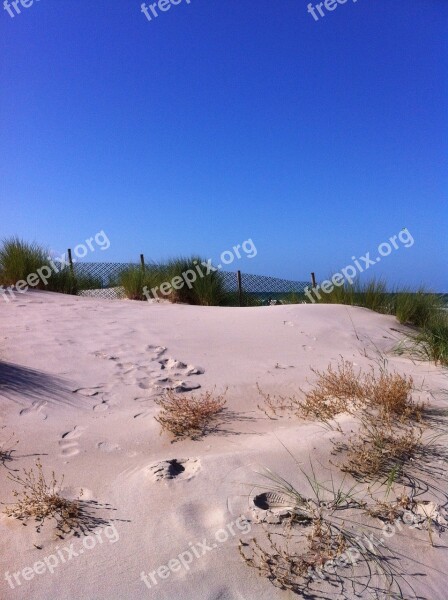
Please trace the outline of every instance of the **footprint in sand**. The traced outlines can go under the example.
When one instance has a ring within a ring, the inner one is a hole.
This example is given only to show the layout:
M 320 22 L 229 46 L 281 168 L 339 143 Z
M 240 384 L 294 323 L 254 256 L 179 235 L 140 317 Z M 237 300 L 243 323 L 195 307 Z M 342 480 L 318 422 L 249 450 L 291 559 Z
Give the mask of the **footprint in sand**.
M 166 352 L 167 348 L 163 346 L 157 346 L 149 345 L 146 347 L 146 351 L 150 352 L 155 355 L 153 359 L 151 360 L 156 360 Z
M 170 378 L 160 378 L 154 382 L 154 388 L 159 391 L 168 390 L 174 391 L 178 393 L 190 391 L 197 389 L 202 386 L 198 383 L 187 381 L 182 380 L 174 381 Z
M 93 410 L 96 412 L 104 412 L 108 410 L 109 410 L 110 407 L 106 400 L 102 400 L 102 402 L 98 404 L 94 405 Z
M 75 426 L 72 430 L 65 432 L 61 437 L 61 439 L 58 444 L 61 450 L 61 456 L 66 457 L 72 457 L 80 453 L 80 451 L 78 439 L 82 436 L 84 432 L 87 428 L 80 426 Z
M 154 383 L 152 379 L 148 377 L 144 377 L 140 379 L 137 384 L 139 388 L 146 390 L 150 389 L 153 385 L 153 383 Z
M 115 361 L 118 360 L 118 356 L 115 355 L 110 353 L 99 351 L 93 352 L 93 354 L 96 357 L 101 358 L 107 360 L 111 360 Z
M 73 393 L 77 393 L 83 396 L 90 397 L 92 397 L 98 395 L 102 389 L 102 387 L 101 386 L 97 386 L 93 388 L 78 388 L 74 390 L 73 391 L 72 389 Z
M 194 459 L 190 458 L 188 459 L 172 459 L 158 462 L 148 467 L 147 471 L 155 481 L 168 480 L 176 479 L 177 480 L 188 480 L 195 476 L 199 470 L 201 465 L 199 459 Z
M 47 413 L 42 412 L 43 408 L 47 405 L 47 401 L 40 400 L 42 401 L 34 401 L 30 407 L 22 409 L 19 414 L 22 416 L 26 415 L 35 416 L 39 416 L 43 420 L 47 420 Z
M 203 368 L 194 366 L 192 365 L 188 365 L 176 359 L 172 358 L 167 358 L 159 361 L 162 370 L 174 371 L 178 374 L 183 374 L 189 376 L 189 375 L 202 374 L 205 372 Z
M 104 442 L 100 442 L 96 444 L 96 447 L 101 451 L 108 453 L 114 452 L 122 449 L 121 448 L 118 444 L 115 444 L 111 442 L 106 441 Z
M 180 381 L 176 382 L 174 382 L 173 386 L 171 388 L 173 391 L 178 392 L 182 392 L 191 391 L 200 388 L 201 386 L 200 384 L 192 382 Z

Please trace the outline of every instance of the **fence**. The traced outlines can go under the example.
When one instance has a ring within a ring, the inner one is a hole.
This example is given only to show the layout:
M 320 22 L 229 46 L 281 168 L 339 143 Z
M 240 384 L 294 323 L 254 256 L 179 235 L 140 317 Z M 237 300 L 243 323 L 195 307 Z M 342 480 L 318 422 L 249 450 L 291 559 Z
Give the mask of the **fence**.
M 265 304 L 270 302 L 286 300 L 291 294 L 302 295 L 309 282 L 287 280 L 273 277 L 225 271 L 220 271 L 226 291 L 230 294 L 235 296 L 235 304 L 245 305 L 256 304 Z M 119 275 L 124 269 L 141 266 L 141 263 L 112 263 L 81 262 L 73 264 L 76 275 L 84 279 L 88 284 L 79 294 L 85 296 L 95 296 L 109 299 L 124 298 L 123 290 L 119 286 Z

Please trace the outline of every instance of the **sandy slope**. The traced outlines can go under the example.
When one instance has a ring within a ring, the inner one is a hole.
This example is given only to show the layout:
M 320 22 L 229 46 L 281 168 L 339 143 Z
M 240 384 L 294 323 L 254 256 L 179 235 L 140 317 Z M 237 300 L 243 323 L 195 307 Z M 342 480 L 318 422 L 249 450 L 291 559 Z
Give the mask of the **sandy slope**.
M 47 473 L 65 474 L 64 495 L 75 496 L 81 488 L 97 515 L 112 524 L 90 550 L 82 545 L 82 538 L 55 539 L 52 527 L 44 526 L 41 532 L 4 516 L 0 517 L 0 599 L 39 600 L 98 600 L 154 598 L 172 600 L 269 600 L 294 597 L 273 587 L 243 563 L 237 551 L 238 539 L 259 534 L 254 523 L 250 534 L 233 524 L 241 514 L 250 515 L 248 494 L 261 466 L 269 466 L 304 489 L 307 485 L 282 443 L 306 466 L 311 455 L 314 463 L 328 465 L 331 434 L 316 424 L 289 419 L 270 420 L 258 408 L 257 381 L 267 393 L 297 392 L 312 377 L 310 366 L 324 368 L 341 355 L 363 368 L 373 363 L 378 351 L 388 353 L 389 365 L 414 376 L 416 383 L 433 392 L 432 403 L 443 403 L 442 389 L 448 387 L 442 370 L 389 354 L 400 335 L 396 319 L 354 307 L 304 305 L 239 309 L 162 305 L 72 297 L 42 292 L 30 292 L 11 304 L 0 303 L 0 356 L 5 364 L 0 369 L 0 426 L 3 439 L 13 431 L 20 441 L 13 460 L 0 467 L 0 502 L 11 502 L 13 486 L 6 476 L 9 470 L 32 466 L 38 454 Z M 172 442 L 168 434 L 159 435 L 154 399 L 165 386 L 227 390 L 229 417 L 218 432 L 200 441 Z M 446 598 L 443 583 L 448 564 L 446 548 L 431 549 L 423 532 L 400 532 L 390 542 L 407 556 L 399 559 L 409 573 L 422 573 L 412 581 L 420 596 L 433 600 Z M 193 548 L 197 551 L 191 562 L 149 588 L 139 578 Z M 4 577 L 45 559 L 59 551 L 66 560 L 26 581 L 21 573 L 13 590 Z M 174 479 L 165 478 L 171 469 L 180 472 Z M 177 458 L 182 468 L 164 463 Z M 77 556 L 66 549 L 72 544 Z

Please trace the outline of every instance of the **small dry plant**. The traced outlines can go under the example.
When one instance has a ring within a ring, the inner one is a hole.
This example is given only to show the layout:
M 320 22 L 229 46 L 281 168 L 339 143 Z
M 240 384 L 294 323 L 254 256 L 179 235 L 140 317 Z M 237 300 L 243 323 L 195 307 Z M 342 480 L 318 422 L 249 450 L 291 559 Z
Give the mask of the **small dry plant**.
M 19 442 L 15 437 L 15 433 L 11 433 L 10 437 L 0 443 L 0 464 L 6 465 L 4 464 L 13 460 L 14 445 L 15 447 Z
M 373 503 L 366 507 L 367 513 L 371 516 L 391 525 L 396 525 L 400 521 L 409 527 L 414 528 L 427 530 L 431 545 L 435 546 L 433 533 L 436 532 L 440 535 L 448 529 L 447 513 L 445 509 L 434 501 L 430 500 L 417 499 L 412 489 L 410 495 L 404 486 L 403 491 L 397 496 L 395 500 L 389 501 L 385 498 L 381 500 L 375 498 Z
M 381 476 L 386 477 L 394 470 L 398 472 L 424 448 L 422 441 L 423 432 L 421 428 L 409 426 L 398 427 L 393 425 L 389 419 L 385 421 L 374 415 L 365 415 L 358 433 L 351 435 L 345 442 L 334 442 L 336 452 L 346 452 L 345 461 L 341 466 L 342 470 L 349 473 L 359 480 L 375 479 Z
M 256 406 L 267 415 L 271 419 L 277 416 L 282 415 L 285 413 L 295 414 L 300 411 L 301 403 L 295 396 L 288 397 L 282 396 L 275 396 L 265 392 L 261 389 L 258 383 L 256 385 L 259 393 L 263 400 L 264 406 L 260 405 Z
M 36 460 L 36 471 L 32 468 L 28 470 L 24 469 L 23 476 L 12 474 L 8 475 L 9 479 L 22 487 L 22 491 L 14 491 L 13 494 L 17 499 L 15 503 L 5 509 L 6 515 L 23 521 L 34 519 L 38 524 L 38 532 L 46 519 L 51 518 L 56 519 L 58 528 L 61 532 L 66 533 L 76 527 L 82 515 L 79 501 L 66 500 L 56 491 L 61 489 L 63 482 L 63 478 L 58 482 L 53 471 L 51 478 L 51 482 L 46 481 L 41 462 Z
M 307 498 L 282 477 L 267 470 L 265 476 L 270 482 L 268 489 L 275 494 L 287 498 L 292 507 L 290 520 L 282 520 L 280 525 L 268 525 L 266 521 L 258 539 L 254 538 L 247 542 L 240 540 L 239 552 L 245 563 L 270 580 L 276 587 L 309 597 L 328 597 L 311 595 L 311 586 L 317 581 L 326 579 L 333 589 L 338 588 L 342 593 L 349 582 L 357 592 L 372 588 L 371 581 L 375 574 L 384 577 L 388 592 L 395 587 L 397 574 L 387 561 L 388 550 L 371 533 L 368 537 L 365 528 L 369 525 L 356 522 L 356 511 L 365 509 L 363 499 L 358 500 L 359 490 L 354 486 L 346 488 L 344 481 L 337 486 L 331 477 L 330 484 L 318 481 L 311 464 L 312 475 L 308 475 L 301 469 L 313 491 L 312 498 Z
M 172 433 L 175 437 L 180 438 L 190 437 L 192 439 L 197 439 L 207 434 L 210 430 L 212 424 L 216 421 L 217 417 L 224 409 L 226 403 L 225 396 L 227 390 L 222 394 L 215 397 L 213 391 L 205 391 L 198 396 L 192 395 L 185 395 L 177 393 L 171 390 L 167 390 L 163 398 L 154 400 L 162 409 L 159 414 L 155 419 L 160 423 L 162 430 L 166 430 Z
M 247 565 L 257 569 L 260 575 L 266 577 L 278 587 L 291 590 L 297 593 L 303 590 L 305 581 L 310 578 L 311 574 L 319 571 L 328 561 L 332 561 L 343 554 L 348 548 L 347 541 L 342 533 L 333 530 L 329 524 L 321 520 L 313 522 L 309 532 L 294 536 L 293 532 L 265 532 L 265 539 L 261 543 L 255 538 L 248 543 L 240 541 L 239 549 L 240 554 Z

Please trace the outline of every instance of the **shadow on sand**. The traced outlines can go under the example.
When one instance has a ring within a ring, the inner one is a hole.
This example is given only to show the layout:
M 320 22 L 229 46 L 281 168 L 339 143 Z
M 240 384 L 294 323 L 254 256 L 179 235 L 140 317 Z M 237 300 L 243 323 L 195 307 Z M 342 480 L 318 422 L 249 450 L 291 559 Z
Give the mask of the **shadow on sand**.
M 0 395 L 12 401 L 25 406 L 29 404 L 25 400 L 35 401 L 44 401 L 55 404 L 60 404 L 76 406 L 80 407 L 80 400 L 78 396 L 75 401 L 68 382 L 56 376 L 19 365 L 5 362 L 0 362 Z

